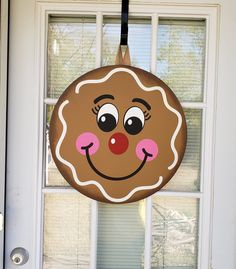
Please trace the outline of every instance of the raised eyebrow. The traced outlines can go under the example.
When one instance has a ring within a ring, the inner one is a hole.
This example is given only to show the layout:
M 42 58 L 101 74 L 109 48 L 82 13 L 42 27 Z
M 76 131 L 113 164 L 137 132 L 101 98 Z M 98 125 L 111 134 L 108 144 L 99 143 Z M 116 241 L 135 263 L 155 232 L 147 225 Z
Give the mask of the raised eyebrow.
M 114 96 L 113 96 L 109 94 L 106 94 L 99 96 L 96 98 L 95 97 L 94 104 L 95 104 L 104 99 L 110 99 L 114 100 Z
M 138 102 L 142 104 L 149 110 L 151 110 L 151 106 L 144 100 L 140 98 L 135 98 L 131 101 L 134 102 Z

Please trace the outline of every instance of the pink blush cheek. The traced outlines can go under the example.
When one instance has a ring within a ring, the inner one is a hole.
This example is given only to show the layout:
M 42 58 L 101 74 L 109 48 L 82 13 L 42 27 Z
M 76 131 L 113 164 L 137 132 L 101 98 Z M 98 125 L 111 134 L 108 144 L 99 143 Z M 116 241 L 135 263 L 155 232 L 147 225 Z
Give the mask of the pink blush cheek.
M 83 133 L 77 137 L 76 142 L 76 147 L 77 151 L 83 155 L 86 155 L 86 151 L 80 148 L 83 147 L 87 146 L 91 143 L 93 143 L 93 144 L 89 149 L 89 155 L 92 155 L 96 153 L 98 149 L 100 144 L 98 139 L 97 136 L 90 132 L 85 132 Z
M 151 161 L 155 159 L 157 157 L 158 153 L 158 148 L 157 144 L 154 140 L 148 139 L 143 139 L 137 144 L 136 149 L 136 154 L 139 159 L 142 160 L 144 159 L 145 155 L 143 151 L 144 148 L 149 154 L 152 154 L 152 157 L 149 157 L 148 155 L 147 161 Z

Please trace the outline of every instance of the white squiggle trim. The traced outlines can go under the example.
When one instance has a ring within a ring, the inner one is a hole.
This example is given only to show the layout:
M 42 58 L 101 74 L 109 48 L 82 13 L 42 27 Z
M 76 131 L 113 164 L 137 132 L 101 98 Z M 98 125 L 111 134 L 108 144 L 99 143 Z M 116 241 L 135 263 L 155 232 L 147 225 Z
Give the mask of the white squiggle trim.
M 120 203 L 125 201 L 132 197 L 134 193 L 135 193 L 142 190 L 146 190 L 153 189 L 158 187 L 162 184 L 163 180 L 163 176 L 160 176 L 158 182 L 153 185 L 147 186 L 140 186 L 135 188 L 131 191 L 126 196 L 119 198 L 115 198 L 110 196 L 105 190 L 101 184 L 96 181 L 92 180 L 87 181 L 83 182 L 79 180 L 74 166 L 71 163 L 61 157 L 60 152 L 60 148 L 63 141 L 67 132 L 67 125 L 62 113 L 64 108 L 69 102 L 70 101 L 66 100 L 60 105 L 58 112 L 58 115 L 61 122 L 63 126 L 63 130 L 61 135 L 56 146 L 56 150 L 55 152 L 58 159 L 58 160 L 70 168 L 72 172 L 73 177 L 76 183 L 81 186 L 93 185 L 97 186 L 106 199 L 107 199 L 112 202 L 116 203 Z
M 116 68 L 112 70 L 104 77 L 100 79 L 80 81 L 77 85 L 75 91 L 76 94 L 78 94 L 81 87 L 86 84 L 95 84 L 104 82 L 109 79 L 112 75 L 118 72 L 125 72 L 130 74 L 135 80 L 139 87 L 143 89 L 145 91 L 151 91 L 156 90 L 161 92 L 164 103 L 167 109 L 174 113 L 178 118 L 178 123 L 176 128 L 172 136 L 171 141 L 171 148 L 174 155 L 174 160 L 172 164 L 168 166 L 169 171 L 170 170 L 174 168 L 178 161 L 178 153 L 175 147 L 175 140 L 181 127 L 182 123 L 182 117 L 180 113 L 177 110 L 170 106 L 167 100 L 166 94 L 163 88 L 159 86 L 148 87 L 144 86 L 136 74 L 131 70 L 126 68 L 120 67 L 121 68 Z

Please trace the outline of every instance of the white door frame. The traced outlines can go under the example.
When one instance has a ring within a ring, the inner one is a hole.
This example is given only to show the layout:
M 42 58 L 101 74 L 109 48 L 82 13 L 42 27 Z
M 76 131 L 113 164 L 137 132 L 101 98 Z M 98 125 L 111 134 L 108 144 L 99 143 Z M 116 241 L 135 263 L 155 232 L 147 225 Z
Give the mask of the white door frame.
M 6 143 L 6 124 L 7 102 L 7 71 L 8 61 L 7 57 L 8 51 L 8 0 L 1 0 L 1 15 L 0 13 L 1 18 L 0 41 L 0 99 L 0 156 L 0 215 L 0 267 L 3 268 L 3 264 L 4 246 L 4 225 L 5 203 L 5 177 Z

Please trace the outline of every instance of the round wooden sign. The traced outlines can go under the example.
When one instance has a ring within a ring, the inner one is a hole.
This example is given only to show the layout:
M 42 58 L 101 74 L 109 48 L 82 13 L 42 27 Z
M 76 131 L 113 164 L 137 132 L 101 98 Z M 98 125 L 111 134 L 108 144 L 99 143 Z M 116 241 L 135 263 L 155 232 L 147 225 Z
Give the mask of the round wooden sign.
M 83 194 L 99 201 L 113 203 L 122 203 L 133 202 L 144 198 L 161 189 L 173 176 L 181 163 L 185 150 L 187 133 L 184 112 L 177 98 L 165 83 L 151 73 L 138 68 L 121 65 L 101 67 L 91 71 L 78 78 L 66 89 L 57 102 L 52 115 L 49 134 L 52 156 L 60 172 L 70 185 Z

